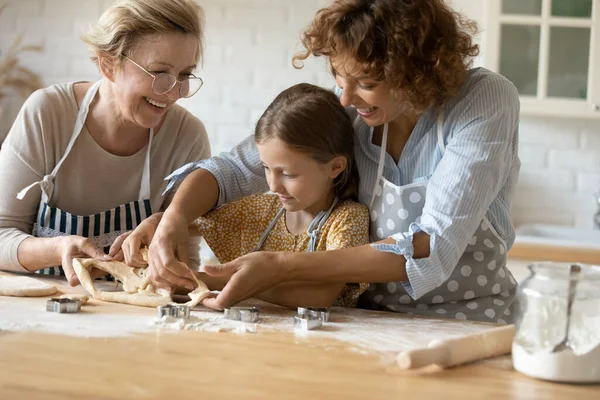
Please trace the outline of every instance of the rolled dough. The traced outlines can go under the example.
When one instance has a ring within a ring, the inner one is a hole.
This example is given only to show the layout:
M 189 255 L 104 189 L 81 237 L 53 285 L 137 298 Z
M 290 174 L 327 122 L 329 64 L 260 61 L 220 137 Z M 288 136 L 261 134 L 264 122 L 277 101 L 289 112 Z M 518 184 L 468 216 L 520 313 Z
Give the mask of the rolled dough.
M 0 276 L 0 295 L 4 296 L 27 297 L 35 297 L 48 296 L 57 292 L 57 287 L 30 277 L 20 276 Z

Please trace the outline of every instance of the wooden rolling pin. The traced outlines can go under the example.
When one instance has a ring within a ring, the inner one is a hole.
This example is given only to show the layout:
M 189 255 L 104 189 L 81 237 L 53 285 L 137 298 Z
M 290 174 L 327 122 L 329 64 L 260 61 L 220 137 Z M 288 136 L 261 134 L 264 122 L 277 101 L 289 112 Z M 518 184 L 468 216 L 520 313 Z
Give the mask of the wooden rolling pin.
M 434 340 L 429 343 L 427 348 L 417 349 L 411 351 L 398 353 L 397 360 L 398 365 L 403 369 L 412 369 L 421 368 L 432 364 L 444 368 L 458 365 L 494 356 L 510 353 L 515 329 L 514 325 L 509 325 L 503 327 L 491 329 L 487 331 L 458 338 L 440 341 Z

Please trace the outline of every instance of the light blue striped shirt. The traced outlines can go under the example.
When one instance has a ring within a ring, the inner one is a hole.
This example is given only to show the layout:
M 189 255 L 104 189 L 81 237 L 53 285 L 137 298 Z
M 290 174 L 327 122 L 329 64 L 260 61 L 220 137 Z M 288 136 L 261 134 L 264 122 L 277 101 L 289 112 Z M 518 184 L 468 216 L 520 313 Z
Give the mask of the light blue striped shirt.
M 513 245 L 515 235 L 509 212 L 519 172 L 518 143 L 519 101 L 515 87 L 504 77 L 482 68 L 470 70 L 467 79 L 460 92 L 444 105 L 443 137 L 446 148 L 443 156 L 438 146 L 437 123 L 437 109 L 430 108 L 421 115 L 397 163 L 387 153 L 382 176 L 395 185 L 404 185 L 428 180 L 426 200 L 420 222 L 411 230 L 423 230 L 431 236 L 430 257 L 420 259 L 412 259 L 412 241 L 404 239 L 412 236 L 412 232 L 400 232 L 392 237 L 398 242 L 394 245 L 376 246 L 380 250 L 405 255 L 409 294 L 416 300 L 446 281 L 455 267 L 470 239 L 485 215 L 506 243 L 508 250 Z M 253 137 L 251 135 L 228 153 L 182 167 L 171 175 L 170 188 L 178 183 L 194 169 L 204 168 L 214 175 L 219 185 L 219 206 L 247 195 L 267 191 L 268 188 Z M 376 181 L 380 147 L 373 144 L 369 126 L 361 121 L 355 125 L 355 154 L 360 177 L 359 201 L 368 207 Z M 347 108 L 353 121 L 357 114 L 355 109 Z M 335 88 L 339 97 L 341 89 Z M 370 238 L 375 241 L 373 231 Z

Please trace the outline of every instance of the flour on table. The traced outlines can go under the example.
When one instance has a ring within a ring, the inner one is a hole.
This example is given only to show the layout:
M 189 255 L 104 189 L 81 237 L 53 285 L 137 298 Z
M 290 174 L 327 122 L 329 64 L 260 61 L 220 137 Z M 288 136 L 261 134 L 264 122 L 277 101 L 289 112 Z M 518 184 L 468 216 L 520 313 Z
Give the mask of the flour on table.
M 158 317 L 151 321 L 151 325 L 158 328 L 174 330 L 184 330 L 210 332 L 223 332 L 246 333 L 257 333 L 257 324 L 251 323 L 246 323 L 239 321 L 235 321 L 224 319 L 222 315 L 216 315 L 206 318 L 199 318 L 195 316 L 192 316 L 187 319 L 180 319 L 169 316 Z
M 425 346 L 433 339 L 443 340 L 491 329 L 493 325 L 451 320 L 433 320 L 422 318 L 405 318 L 395 313 L 379 312 L 333 307 L 331 314 L 331 322 L 325 323 L 321 329 L 310 331 L 296 331 L 294 323 L 295 311 L 253 300 L 243 304 L 260 308 L 260 319 L 256 324 L 224 319 L 223 313 L 199 307 L 192 310 L 188 319 L 178 319 L 170 317 L 158 318 L 155 310 L 137 308 L 136 314 L 108 314 L 95 311 L 96 304 L 85 306 L 78 314 L 61 314 L 45 312 L 45 299 L 39 299 L 39 306 L 32 307 L 30 302 L 15 301 L 8 298 L 0 299 L 0 330 L 17 331 L 33 331 L 83 337 L 117 337 L 135 334 L 154 333 L 175 334 L 180 331 L 214 332 L 220 334 L 249 334 L 253 335 L 268 334 L 273 332 L 292 335 L 293 340 L 300 345 L 319 346 L 327 350 L 343 345 L 359 353 L 387 355 Z
M 55 286 L 30 277 L 22 276 L 0 276 L 0 296 L 32 297 L 48 296 L 53 294 L 58 290 Z
M 281 307 L 273 306 L 266 310 L 261 307 L 259 323 L 249 323 L 225 319 L 223 314 L 208 310 L 193 311 L 188 319 L 178 319 L 171 317 L 154 318 L 149 324 L 162 330 L 245 333 L 288 332 L 294 334 L 299 342 L 303 339 L 331 339 L 344 342 L 358 352 L 367 353 L 377 353 L 398 352 L 426 346 L 433 339 L 441 340 L 459 337 L 472 333 L 482 332 L 495 326 L 462 321 L 449 320 L 433 320 L 422 318 L 399 318 L 398 314 L 337 307 L 332 308 L 331 321 L 319 329 L 308 331 L 295 330 L 294 320 L 295 312 Z

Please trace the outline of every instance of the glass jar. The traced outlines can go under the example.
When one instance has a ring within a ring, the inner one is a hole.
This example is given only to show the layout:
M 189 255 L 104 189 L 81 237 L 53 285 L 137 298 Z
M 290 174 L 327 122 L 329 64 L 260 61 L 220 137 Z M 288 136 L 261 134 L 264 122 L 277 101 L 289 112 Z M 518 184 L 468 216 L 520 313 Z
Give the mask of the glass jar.
M 530 275 L 519 287 L 516 300 L 515 320 L 516 330 L 512 350 L 514 368 L 520 372 L 533 377 L 549 380 L 567 382 L 600 382 L 600 266 L 580 265 L 581 270 L 577 273 L 570 273 L 570 264 L 545 262 L 529 265 Z M 563 341 L 566 332 L 569 283 L 575 280 L 575 294 L 570 317 L 567 347 L 561 351 L 552 350 Z

